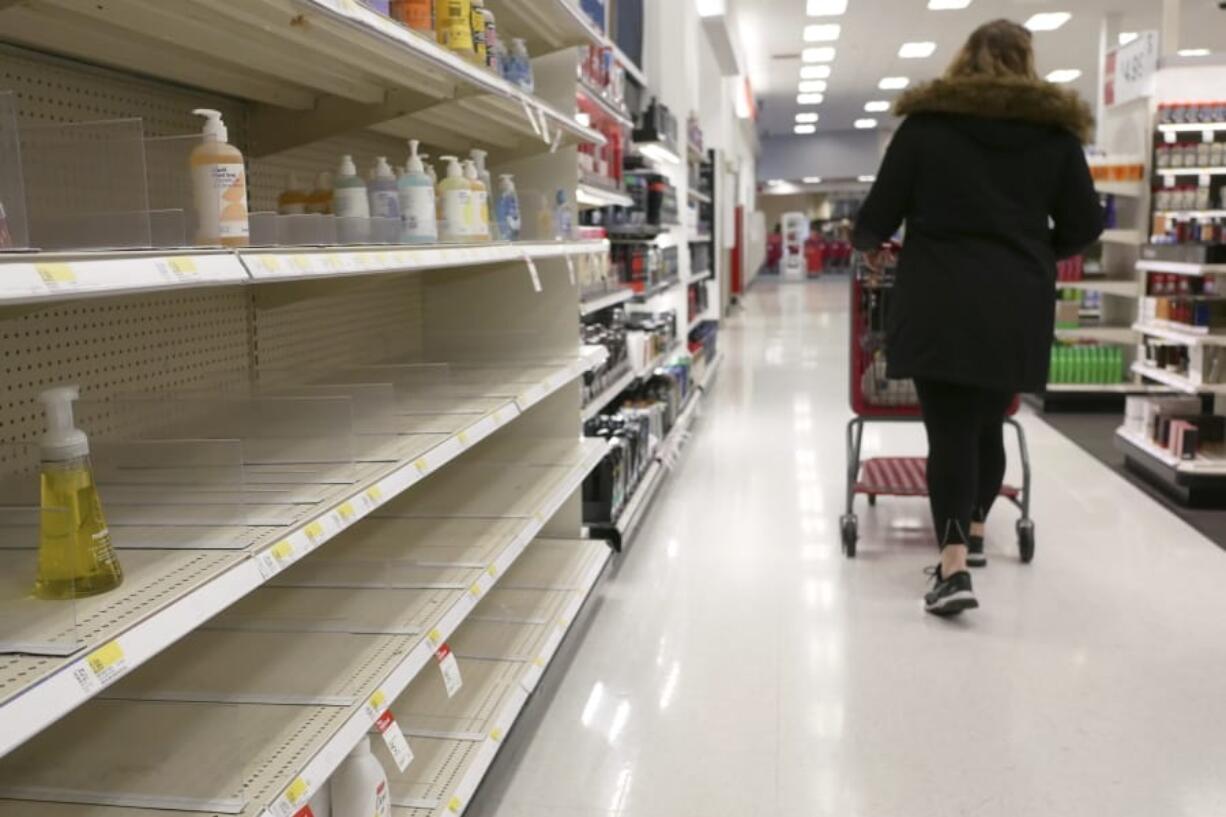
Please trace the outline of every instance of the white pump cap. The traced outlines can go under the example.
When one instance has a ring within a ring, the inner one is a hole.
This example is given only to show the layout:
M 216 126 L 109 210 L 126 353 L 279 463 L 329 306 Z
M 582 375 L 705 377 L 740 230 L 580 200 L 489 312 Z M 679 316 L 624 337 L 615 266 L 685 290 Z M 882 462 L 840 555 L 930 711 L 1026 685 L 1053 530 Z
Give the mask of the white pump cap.
M 464 177 L 470 181 L 479 181 L 480 179 L 475 163 L 471 160 L 465 160 L 463 163 Z
M 75 427 L 72 403 L 79 398 L 79 386 L 71 385 L 48 389 L 40 393 L 39 399 L 43 404 L 47 419 L 48 429 L 40 441 L 42 458 L 49 461 L 63 461 L 85 456 L 89 453 L 89 444 L 86 435 Z
M 224 143 L 228 141 L 228 132 L 222 120 L 222 112 L 212 109 L 202 109 L 193 109 L 193 114 L 207 118 L 202 131 L 205 141 L 216 141 Z
M 409 141 L 410 151 L 410 155 L 407 166 L 407 172 L 411 174 L 418 173 L 424 173 L 424 165 L 421 157 L 418 153 L 419 140 L 413 139 Z
M 385 156 L 379 156 L 376 160 L 376 164 L 374 170 L 375 179 L 395 179 L 395 175 Z
M 504 191 L 515 191 L 514 176 L 513 174 L 500 174 L 500 188 Z
M 447 178 L 464 178 L 464 173 L 457 157 L 453 156 L 439 156 L 440 160 L 447 162 Z
M 484 150 L 475 148 L 470 150 L 470 156 L 475 163 L 479 171 L 484 172 L 486 168 L 486 159 L 488 155 L 488 152 Z
M 343 177 L 348 176 L 357 176 L 356 166 L 351 155 L 345 153 L 341 158 L 338 170 L 338 175 Z

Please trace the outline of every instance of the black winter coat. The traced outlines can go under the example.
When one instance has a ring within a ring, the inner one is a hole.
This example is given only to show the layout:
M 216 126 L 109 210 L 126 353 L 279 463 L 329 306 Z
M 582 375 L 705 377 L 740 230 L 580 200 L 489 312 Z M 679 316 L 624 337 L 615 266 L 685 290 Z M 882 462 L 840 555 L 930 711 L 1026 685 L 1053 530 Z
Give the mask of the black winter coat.
M 1045 82 L 945 79 L 920 87 L 900 100 L 899 113 L 910 114 L 893 138 L 871 192 L 860 212 L 854 238 L 857 249 L 870 250 L 890 238 L 904 221 L 906 230 L 888 322 L 888 369 L 891 378 L 923 378 L 1015 392 L 1041 391 L 1046 387 L 1054 329 L 1056 260 L 1080 253 L 1102 234 L 1103 214 L 1079 139 L 1092 123 L 1088 108 L 1067 92 Z

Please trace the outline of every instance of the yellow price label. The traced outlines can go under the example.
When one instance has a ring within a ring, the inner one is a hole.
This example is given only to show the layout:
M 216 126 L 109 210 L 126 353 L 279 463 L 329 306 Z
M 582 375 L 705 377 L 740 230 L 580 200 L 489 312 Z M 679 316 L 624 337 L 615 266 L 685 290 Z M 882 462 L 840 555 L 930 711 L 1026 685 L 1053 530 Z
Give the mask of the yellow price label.
M 463 445 L 468 445 L 469 438 L 466 432 L 462 431 L 457 435 L 459 442 Z
M 366 497 L 372 502 L 376 503 L 382 500 L 383 496 L 382 489 L 378 486 L 373 486 L 365 492 Z
M 356 512 L 351 503 L 345 502 L 338 507 L 337 511 L 343 520 L 349 520 L 356 516 Z
M 168 259 L 168 263 L 172 270 L 181 275 L 196 274 L 198 270 L 195 260 L 189 257 L 176 257 Z
M 502 741 L 503 734 L 502 729 L 495 727 L 490 733 L 490 738 L 496 742 Z
M 308 782 L 304 778 L 300 777 L 292 782 L 286 791 L 285 796 L 288 801 L 292 804 L 297 804 L 306 794 L 309 788 Z
M 274 545 L 271 549 L 272 555 L 279 561 L 284 561 L 291 558 L 294 553 L 293 547 L 291 541 L 284 540 Z
M 492 564 L 487 567 L 487 572 L 492 578 L 496 578 L 498 574 L 498 568 Z
M 460 813 L 463 807 L 463 802 L 459 797 L 453 796 L 448 803 L 448 809 L 456 814 Z
M 482 589 L 479 583 L 475 582 L 469 587 L 469 592 L 472 596 L 477 597 L 481 596 Z
M 423 457 L 417 459 L 414 464 L 416 469 L 419 473 L 424 474 L 428 470 L 429 466 L 427 460 Z
M 307 271 L 311 266 L 311 262 L 309 257 L 301 255 L 296 255 L 289 258 L 292 265 L 301 271 Z
M 428 640 L 434 644 L 440 644 L 443 638 L 441 633 L 438 629 L 432 629 L 428 634 Z
M 378 690 L 370 697 L 370 706 L 376 710 L 381 710 L 386 700 L 386 695 L 382 690 Z
M 118 641 L 111 641 L 90 654 L 87 660 L 88 664 L 95 674 L 101 674 L 116 664 L 124 660 L 124 653 Z
M 538 667 L 543 667 L 545 663 L 543 657 L 537 656 L 539 657 L 534 658 L 532 663 Z
M 46 284 L 63 284 L 76 283 L 77 277 L 71 266 L 65 263 L 41 263 L 34 266 Z
M 313 540 L 317 540 L 324 535 L 324 529 L 321 523 L 317 522 L 312 522 L 305 527 L 305 532 L 308 537 Z
M 267 256 L 262 259 L 263 266 L 267 272 L 274 273 L 280 271 L 280 263 L 278 257 L 274 256 Z
M 341 266 L 341 261 L 339 257 L 335 255 L 325 255 L 324 260 L 325 266 L 333 270 L 338 270 Z

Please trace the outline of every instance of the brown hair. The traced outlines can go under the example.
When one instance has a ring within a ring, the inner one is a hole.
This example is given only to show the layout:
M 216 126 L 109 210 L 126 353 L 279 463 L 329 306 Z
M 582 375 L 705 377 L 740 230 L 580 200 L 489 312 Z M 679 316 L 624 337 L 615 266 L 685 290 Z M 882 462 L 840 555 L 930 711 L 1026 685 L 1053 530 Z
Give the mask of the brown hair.
M 946 78 L 984 77 L 1037 79 L 1031 31 L 1019 24 L 1005 19 L 998 19 L 981 26 L 973 32 L 946 71 Z

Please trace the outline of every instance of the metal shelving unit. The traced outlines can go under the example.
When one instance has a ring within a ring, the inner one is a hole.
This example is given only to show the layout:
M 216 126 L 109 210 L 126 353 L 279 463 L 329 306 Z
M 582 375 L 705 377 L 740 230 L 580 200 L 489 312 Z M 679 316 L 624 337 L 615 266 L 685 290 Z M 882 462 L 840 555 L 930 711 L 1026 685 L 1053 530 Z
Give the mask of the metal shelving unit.
M 587 316 L 624 303 L 635 297 L 635 293 L 633 289 L 626 287 L 605 294 L 593 296 L 582 301 L 580 307 L 581 315 Z

